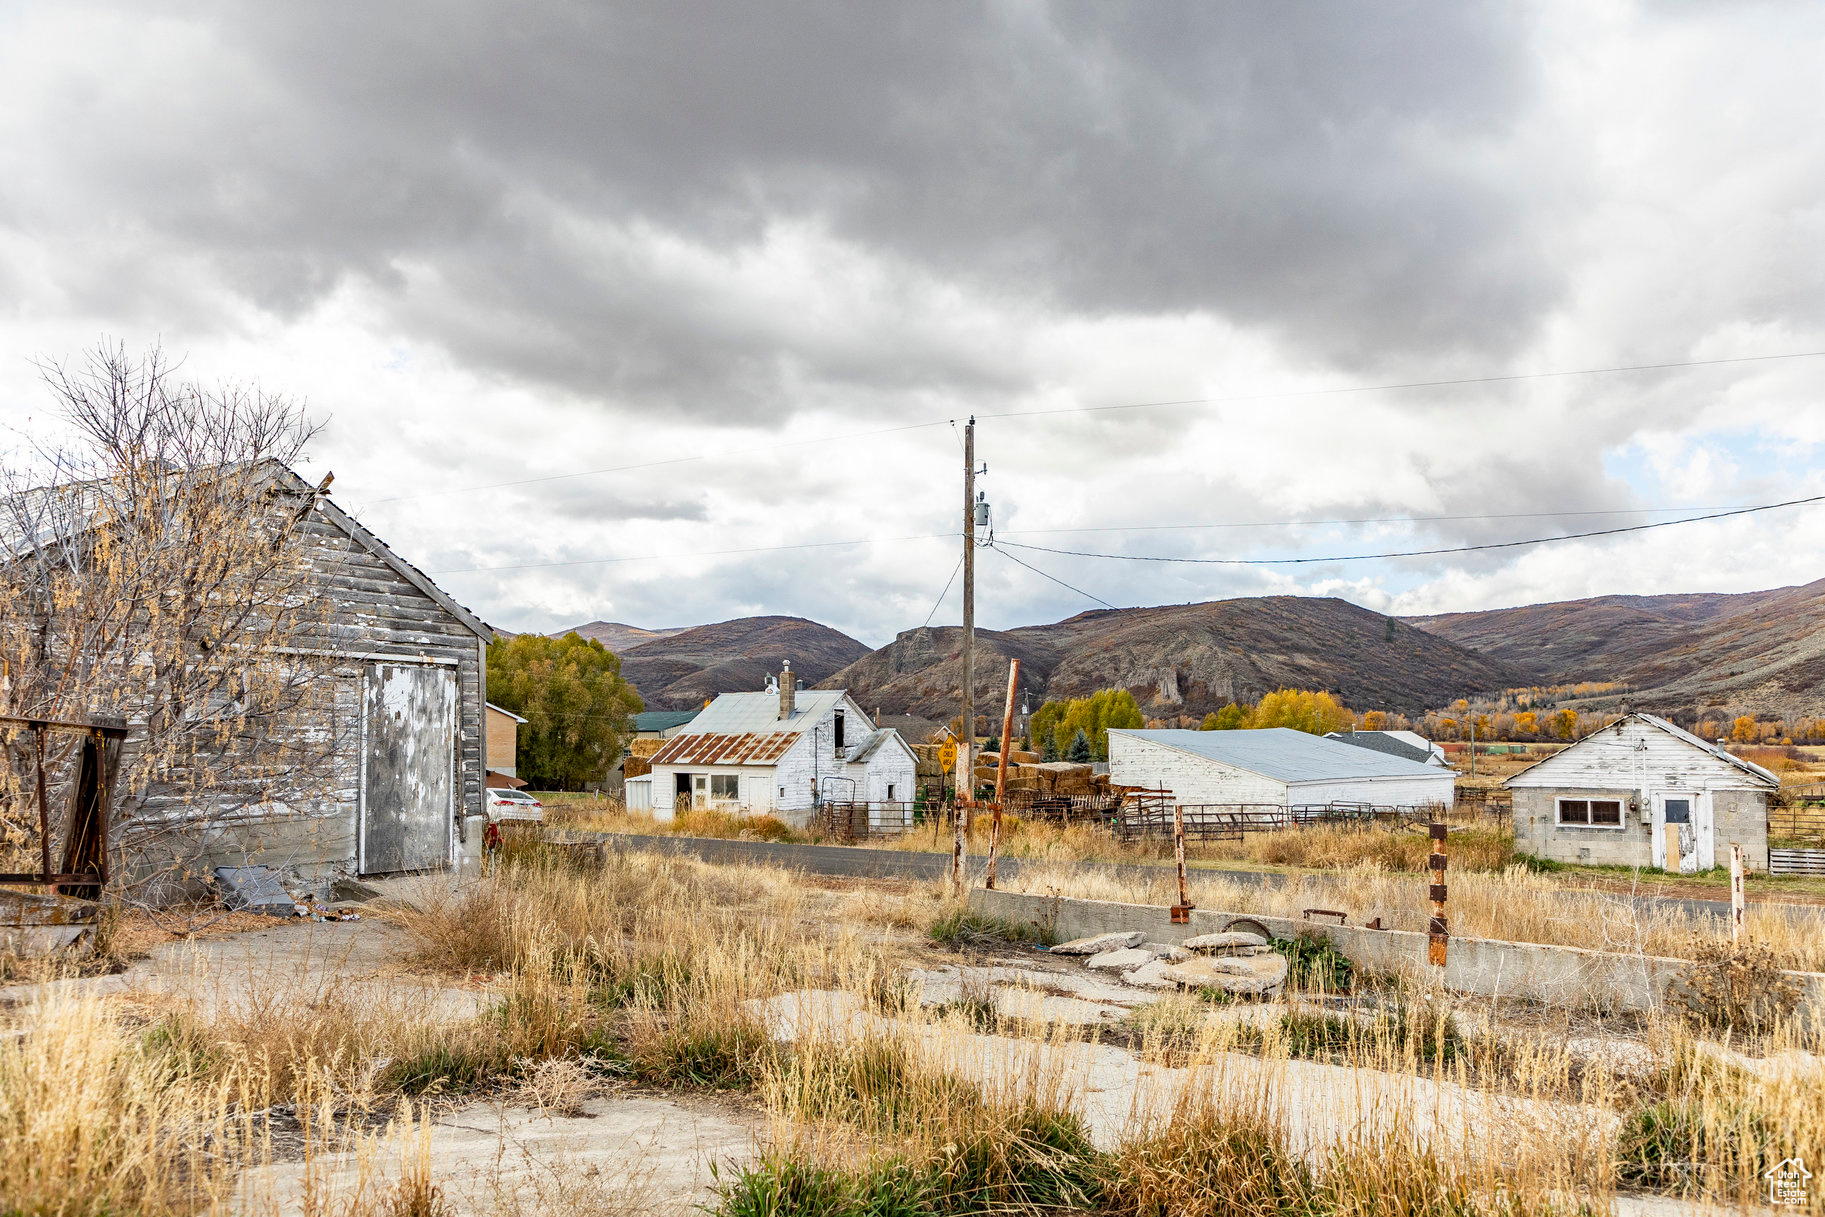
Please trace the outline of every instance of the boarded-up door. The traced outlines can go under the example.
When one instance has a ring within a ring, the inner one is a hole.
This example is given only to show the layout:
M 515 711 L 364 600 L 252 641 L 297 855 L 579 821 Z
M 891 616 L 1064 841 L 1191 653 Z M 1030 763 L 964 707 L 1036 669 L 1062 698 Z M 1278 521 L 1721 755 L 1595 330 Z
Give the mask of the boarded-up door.
M 448 668 L 414 665 L 370 664 L 366 672 L 363 707 L 364 758 L 363 762 L 360 871 L 369 874 L 434 868 L 448 864 L 453 827 L 456 718 L 456 674 Z

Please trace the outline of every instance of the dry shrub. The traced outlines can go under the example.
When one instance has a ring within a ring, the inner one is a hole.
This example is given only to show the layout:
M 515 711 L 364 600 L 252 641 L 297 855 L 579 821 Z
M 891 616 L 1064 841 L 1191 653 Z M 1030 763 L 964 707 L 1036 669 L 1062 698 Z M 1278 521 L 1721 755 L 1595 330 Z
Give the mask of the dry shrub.
M 1766 945 L 1747 940 L 1739 944 L 1715 939 L 1699 940 L 1691 950 L 1693 962 L 1683 969 L 1668 990 L 1668 1003 L 1694 1025 L 1711 1031 L 1727 1031 L 1758 1040 L 1787 1022 L 1799 1004 L 1800 990 L 1795 980 L 1784 973 L 1775 952 Z
M 0 1211 L 11 1213 L 188 1213 L 205 1206 L 228 1182 L 223 1154 L 243 1139 L 231 1112 L 242 1077 L 215 1073 L 208 1059 L 167 1052 L 154 1037 L 137 1037 L 112 1008 L 53 989 L 26 1013 L 25 1028 L 18 1037 L 0 1039 Z

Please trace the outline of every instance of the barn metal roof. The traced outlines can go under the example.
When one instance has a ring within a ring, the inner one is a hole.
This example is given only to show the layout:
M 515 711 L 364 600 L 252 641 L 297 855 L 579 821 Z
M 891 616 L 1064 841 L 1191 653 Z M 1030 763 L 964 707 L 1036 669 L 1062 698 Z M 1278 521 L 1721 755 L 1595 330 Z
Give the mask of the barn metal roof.
M 1189 730 L 1110 730 L 1112 735 L 1131 736 L 1288 783 L 1398 777 L 1451 777 L 1449 770 L 1286 728 L 1207 731 Z
M 1378 731 L 1351 731 L 1329 733 L 1325 738 L 1338 741 L 1420 763 L 1429 763 L 1433 754 L 1428 750 L 1417 747 L 1386 732 Z

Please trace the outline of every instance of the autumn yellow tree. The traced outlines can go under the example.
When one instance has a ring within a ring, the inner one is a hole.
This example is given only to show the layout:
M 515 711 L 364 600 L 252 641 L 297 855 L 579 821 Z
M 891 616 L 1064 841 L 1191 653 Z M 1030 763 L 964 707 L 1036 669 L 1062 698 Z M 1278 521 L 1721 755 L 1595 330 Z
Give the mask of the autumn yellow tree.
M 1759 737 L 1759 730 L 1755 718 L 1749 714 L 1736 717 L 1731 728 L 1731 738 L 1733 742 L 1748 743 L 1756 742 Z
M 1552 717 L 1553 730 L 1558 739 L 1571 740 L 1576 738 L 1578 725 L 1578 715 L 1576 711 L 1569 708 L 1564 708 L 1555 712 Z
M 1385 712 L 1378 710 L 1371 710 L 1364 713 L 1361 718 L 1360 729 L 1366 731 L 1382 731 L 1388 729 L 1388 717 Z
M 1254 729 L 1281 727 L 1322 735 L 1330 732 L 1351 730 L 1355 715 L 1328 692 L 1287 689 L 1281 689 L 1263 696 L 1250 715 L 1247 726 Z

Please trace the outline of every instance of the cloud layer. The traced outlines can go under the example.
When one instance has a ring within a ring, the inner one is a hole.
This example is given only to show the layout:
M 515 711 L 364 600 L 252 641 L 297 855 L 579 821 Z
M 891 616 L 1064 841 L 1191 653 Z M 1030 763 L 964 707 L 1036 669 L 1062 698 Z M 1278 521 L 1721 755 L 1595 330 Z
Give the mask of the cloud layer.
M 845 441 L 779 445 L 936 420 L 1194 397 L 1219 405 L 985 419 L 981 440 L 1000 532 L 1059 548 L 1202 557 L 1368 552 L 1498 540 L 1657 517 L 1586 513 L 1782 499 L 1816 486 L 1825 359 L 1342 395 L 1317 390 L 1824 348 L 1819 61 L 1825 17 L 1803 4 L 1713 10 L 1619 4 L 1218 6 L 718 4 L 116 5 L 77 2 L 0 8 L 0 352 L 0 419 L 18 430 L 48 426 L 27 358 L 70 354 L 103 333 L 188 351 L 191 370 L 298 392 L 333 419 L 318 457 L 373 526 L 502 626 L 537 629 L 600 616 L 664 626 L 766 611 L 813 615 L 876 644 L 925 618 L 956 559 L 954 542 L 902 539 L 954 529 L 960 456 L 949 425 Z M 1423 611 L 1603 592 L 1759 587 L 1818 575 L 1815 516 L 1792 514 L 1613 542 L 1330 567 L 1180 567 L 1021 555 L 1118 605 L 1273 591 L 1339 594 L 1382 608 Z M 1090 603 L 990 553 L 982 562 L 984 623 L 1008 625 L 1059 616 Z M 1432 522 L 1073 533 L 1061 529 L 1414 517 Z M 661 461 L 680 463 L 546 482 L 525 479 Z

